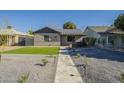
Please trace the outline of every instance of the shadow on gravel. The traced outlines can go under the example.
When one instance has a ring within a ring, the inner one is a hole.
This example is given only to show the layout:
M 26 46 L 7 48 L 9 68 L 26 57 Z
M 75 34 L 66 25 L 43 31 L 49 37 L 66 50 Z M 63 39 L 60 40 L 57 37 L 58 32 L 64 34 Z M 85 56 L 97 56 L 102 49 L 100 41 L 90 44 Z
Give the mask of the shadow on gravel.
M 42 67 L 45 65 L 39 63 L 34 65 Z
M 124 71 L 124 52 L 114 51 L 104 49 L 90 48 L 78 48 L 73 51 L 74 50 L 69 50 L 69 54 L 70 54 L 73 61 L 75 65 L 75 66 L 82 77 L 82 80 L 87 83 L 120 83 L 120 78 L 119 78 L 121 71 Z M 83 61 L 84 59 L 80 58 L 85 55 L 88 59 L 86 59 L 90 61 L 87 61 L 87 63 Z M 95 58 L 91 60 L 89 58 Z M 100 60 L 96 60 L 96 59 L 100 59 Z M 84 69 L 85 64 L 86 66 Z M 101 60 L 102 58 L 104 60 Z M 80 53 L 80 57 L 79 55 Z
M 79 49 L 79 50 L 72 53 L 70 51 L 70 55 L 72 56 L 76 56 L 79 52 L 82 56 L 85 55 L 90 58 L 102 59 L 106 59 L 110 61 L 124 62 L 124 52 L 117 51 L 113 51 L 104 49 L 90 48 L 83 48 Z

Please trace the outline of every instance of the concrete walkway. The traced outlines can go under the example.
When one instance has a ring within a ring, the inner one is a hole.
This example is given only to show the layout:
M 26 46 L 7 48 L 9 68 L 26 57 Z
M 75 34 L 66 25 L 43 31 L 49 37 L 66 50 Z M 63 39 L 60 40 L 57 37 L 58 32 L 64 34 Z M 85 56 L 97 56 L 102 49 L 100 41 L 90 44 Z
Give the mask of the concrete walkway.
M 61 46 L 60 51 L 57 67 L 55 79 L 55 83 L 79 83 L 83 82 L 81 77 L 78 71 L 74 65 L 74 64 L 69 54 L 68 53 L 68 49 L 67 51 L 66 47 L 62 47 Z

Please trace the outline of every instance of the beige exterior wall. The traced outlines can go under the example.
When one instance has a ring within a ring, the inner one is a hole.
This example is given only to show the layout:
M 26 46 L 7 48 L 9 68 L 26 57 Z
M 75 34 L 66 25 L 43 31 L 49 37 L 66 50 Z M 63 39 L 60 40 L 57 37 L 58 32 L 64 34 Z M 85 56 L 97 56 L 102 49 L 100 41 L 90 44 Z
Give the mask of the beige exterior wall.
M 34 37 L 34 46 L 59 46 L 60 44 L 60 35 L 56 33 L 44 33 L 40 34 L 35 34 Z M 51 40 L 50 42 L 46 41 L 44 41 L 44 37 L 45 35 L 49 36 Z
M 8 45 L 11 46 L 12 46 L 13 42 L 12 41 L 12 36 L 8 36 Z
M 5 45 L 8 46 L 20 46 L 21 45 L 21 41 L 25 40 L 25 44 L 23 45 L 28 46 L 33 46 L 33 37 L 25 36 L 15 35 L 17 36 L 8 35 L 10 36 L 6 35 L 3 37 L 5 37 L 7 41 Z
M 3 37 L 6 43 L 4 44 L 7 46 L 12 46 L 15 42 L 13 38 L 14 38 L 14 36 L 4 35 L 3 34 L 2 39 Z
M 18 45 L 19 41 L 19 36 L 17 34 L 15 37 L 15 45 Z

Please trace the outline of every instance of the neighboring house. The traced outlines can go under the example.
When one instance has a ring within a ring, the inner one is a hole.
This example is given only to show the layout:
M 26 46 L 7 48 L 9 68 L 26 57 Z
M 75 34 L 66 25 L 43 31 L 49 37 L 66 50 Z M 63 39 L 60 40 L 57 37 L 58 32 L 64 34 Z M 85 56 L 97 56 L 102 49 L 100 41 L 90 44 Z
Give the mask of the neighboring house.
M 20 32 L 16 30 L 10 26 L 6 26 L 8 27 L 4 29 L 0 29 L 0 39 L 1 41 L 4 37 L 5 42 L 6 41 L 5 45 L 8 46 L 22 46 L 33 45 L 33 37 L 30 35 Z
M 62 45 L 63 46 L 67 46 L 77 44 L 83 44 L 83 38 L 88 37 L 96 38 L 95 46 L 96 45 L 98 45 L 103 47 L 118 48 L 124 48 L 124 31 L 121 30 L 116 28 L 113 26 L 87 26 L 83 33 L 83 31 L 79 29 L 60 29 L 48 27 L 45 27 L 36 31 L 33 32 L 33 35 L 31 35 L 24 33 L 20 32 L 16 30 L 10 26 L 8 26 L 8 27 L 4 29 L 0 29 L 0 39 L 1 41 L 3 37 L 6 41 L 6 44 L 4 45 L 11 46 L 58 46 Z
M 81 42 L 84 36 L 83 31 L 79 29 L 58 29 L 49 27 L 45 27 L 43 28 L 38 30 L 34 32 L 33 31 L 34 37 L 34 46 L 51 46 L 49 45 L 54 46 L 54 45 L 57 46 L 62 45 L 67 46 L 73 44 L 71 43 Z
M 95 44 L 97 45 L 101 45 L 105 47 L 107 47 L 120 48 L 124 47 L 124 31 L 118 29 L 113 26 L 89 26 L 85 29 L 84 34 L 88 37 L 96 38 L 97 39 Z
M 124 31 L 121 30 L 116 28 L 117 27 L 111 26 L 110 26 L 105 33 L 108 37 L 107 38 L 107 44 L 111 46 L 114 46 L 116 48 L 124 48 Z

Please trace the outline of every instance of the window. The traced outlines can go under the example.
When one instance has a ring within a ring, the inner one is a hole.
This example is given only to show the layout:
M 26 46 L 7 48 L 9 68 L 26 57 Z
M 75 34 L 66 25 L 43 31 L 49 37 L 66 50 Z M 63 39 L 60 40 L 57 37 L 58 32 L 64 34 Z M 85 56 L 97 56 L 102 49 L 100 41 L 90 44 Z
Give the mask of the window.
M 68 42 L 74 42 L 75 40 L 75 36 L 68 36 L 67 39 Z
M 124 43 L 124 36 L 121 37 L 121 42 Z
M 114 36 L 109 36 L 108 39 L 108 43 L 113 43 L 115 38 Z
M 48 35 L 44 35 L 44 41 L 49 42 L 49 36 Z
M 56 39 L 57 39 L 57 36 L 53 37 Z

